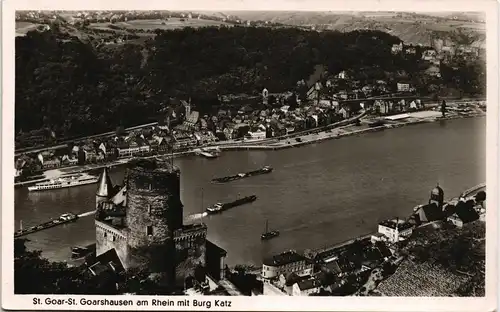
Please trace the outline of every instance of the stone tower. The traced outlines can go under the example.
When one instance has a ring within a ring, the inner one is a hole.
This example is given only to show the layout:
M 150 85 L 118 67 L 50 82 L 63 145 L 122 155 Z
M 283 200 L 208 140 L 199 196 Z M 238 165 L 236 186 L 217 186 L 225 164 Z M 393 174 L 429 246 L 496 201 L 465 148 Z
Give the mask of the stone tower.
M 132 162 L 127 170 L 127 206 L 126 221 L 130 261 L 132 266 L 146 266 L 150 272 L 164 274 L 167 280 L 173 280 L 175 275 L 175 262 L 173 256 L 175 252 L 174 233 L 183 228 L 183 206 L 180 199 L 180 171 L 168 162 L 140 159 Z
M 189 99 L 189 101 L 184 103 L 185 109 L 185 119 L 188 120 L 191 113 L 191 99 Z
M 440 186 L 438 184 L 431 192 L 429 202 L 429 204 L 436 204 L 436 206 L 440 209 L 442 209 L 444 204 L 444 192 Z
M 105 168 L 99 179 L 98 184 L 98 188 L 96 192 L 96 209 L 97 209 L 99 205 L 103 202 L 107 201 L 112 194 L 113 190 L 113 185 L 111 180 L 109 174 L 108 168 Z

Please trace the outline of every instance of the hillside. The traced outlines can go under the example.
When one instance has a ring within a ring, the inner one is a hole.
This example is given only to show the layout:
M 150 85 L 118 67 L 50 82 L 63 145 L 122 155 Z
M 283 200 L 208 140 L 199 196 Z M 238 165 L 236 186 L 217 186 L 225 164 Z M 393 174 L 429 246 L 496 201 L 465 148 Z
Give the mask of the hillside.
M 213 12 L 214 16 L 227 15 L 236 16 L 240 19 L 253 21 L 258 20 L 295 26 L 314 26 L 318 29 L 328 30 L 349 31 L 361 29 L 365 29 L 385 31 L 395 36 L 400 37 L 403 41 L 414 44 L 430 45 L 432 37 L 438 37 L 442 39 L 447 39 L 449 33 L 458 30 L 480 34 L 480 40 L 484 42 L 485 27 L 481 17 L 476 15 L 461 13 L 453 15 L 441 14 L 443 15 L 431 14 L 426 15 L 409 13 L 379 12 L 289 12 L 283 11 L 279 12 L 273 11 L 228 11 L 226 12 Z

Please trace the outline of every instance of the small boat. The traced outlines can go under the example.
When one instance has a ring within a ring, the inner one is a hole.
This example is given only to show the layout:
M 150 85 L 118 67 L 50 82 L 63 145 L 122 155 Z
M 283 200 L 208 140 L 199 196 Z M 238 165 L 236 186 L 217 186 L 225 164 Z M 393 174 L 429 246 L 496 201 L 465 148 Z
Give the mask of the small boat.
M 85 256 L 91 252 L 88 248 L 84 247 L 81 247 L 77 246 L 71 248 L 72 253 L 71 257 L 74 258 L 81 258 Z
M 233 201 L 228 203 L 217 203 L 212 206 L 207 208 L 207 213 L 210 214 L 220 213 L 221 212 L 227 210 L 231 208 L 255 201 L 258 197 L 255 195 L 250 195 L 252 196 L 247 196 Z
M 213 159 L 218 157 L 219 156 L 217 152 L 215 151 L 209 151 L 205 149 L 200 149 L 196 151 L 196 154 L 204 157 L 209 159 Z
M 267 240 L 271 239 L 280 235 L 280 232 L 276 230 L 269 231 L 268 228 L 268 221 L 266 221 L 266 229 L 264 233 L 262 234 L 261 235 L 261 240 Z

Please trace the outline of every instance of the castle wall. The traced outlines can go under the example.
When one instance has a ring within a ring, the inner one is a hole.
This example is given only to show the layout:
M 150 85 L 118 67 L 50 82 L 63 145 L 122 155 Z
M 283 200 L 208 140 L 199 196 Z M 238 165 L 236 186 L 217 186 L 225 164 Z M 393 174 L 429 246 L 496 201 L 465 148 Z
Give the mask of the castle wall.
M 206 267 L 206 242 L 207 228 L 204 224 L 188 225 L 182 230 L 177 231 L 175 237 L 175 255 L 176 265 L 175 269 L 176 283 L 178 285 L 183 285 L 187 278 L 191 277 L 203 282 L 205 281 Z
M 206 268 L 207 272 L 214 280 L 218 281 L 224 278 L 225 263 L 225 259 L 227 252 L 215 244 L 208 240 L 206 240 Z
M 96 255 L 98 256 L 114 248 L 124 267 L 126 270 L 129 266 L 127 238 L 127 237 L 125 232 L 118 229 L 112 227 L 102 222 L 95 220 L 96 234 Z

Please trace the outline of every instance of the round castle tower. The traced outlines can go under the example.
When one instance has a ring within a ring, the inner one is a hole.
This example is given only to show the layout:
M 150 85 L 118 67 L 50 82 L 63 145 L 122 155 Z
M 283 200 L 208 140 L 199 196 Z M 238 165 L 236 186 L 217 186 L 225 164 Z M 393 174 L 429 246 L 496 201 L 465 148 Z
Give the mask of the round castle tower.
M 168 272 L 172 270 L 171 256 L 175 248 L 173 240 L 175 230 L 181 229 L 183 224 L 183 207 L 180 197 L 180 174 L 179 170 L 166 161 L 139 159 L 131 162 L 127 171 L 127 204 L 126 223 L 128 234 L 128 243 L 130 255 L 137 263 L 148 267 L 151 272 Z

